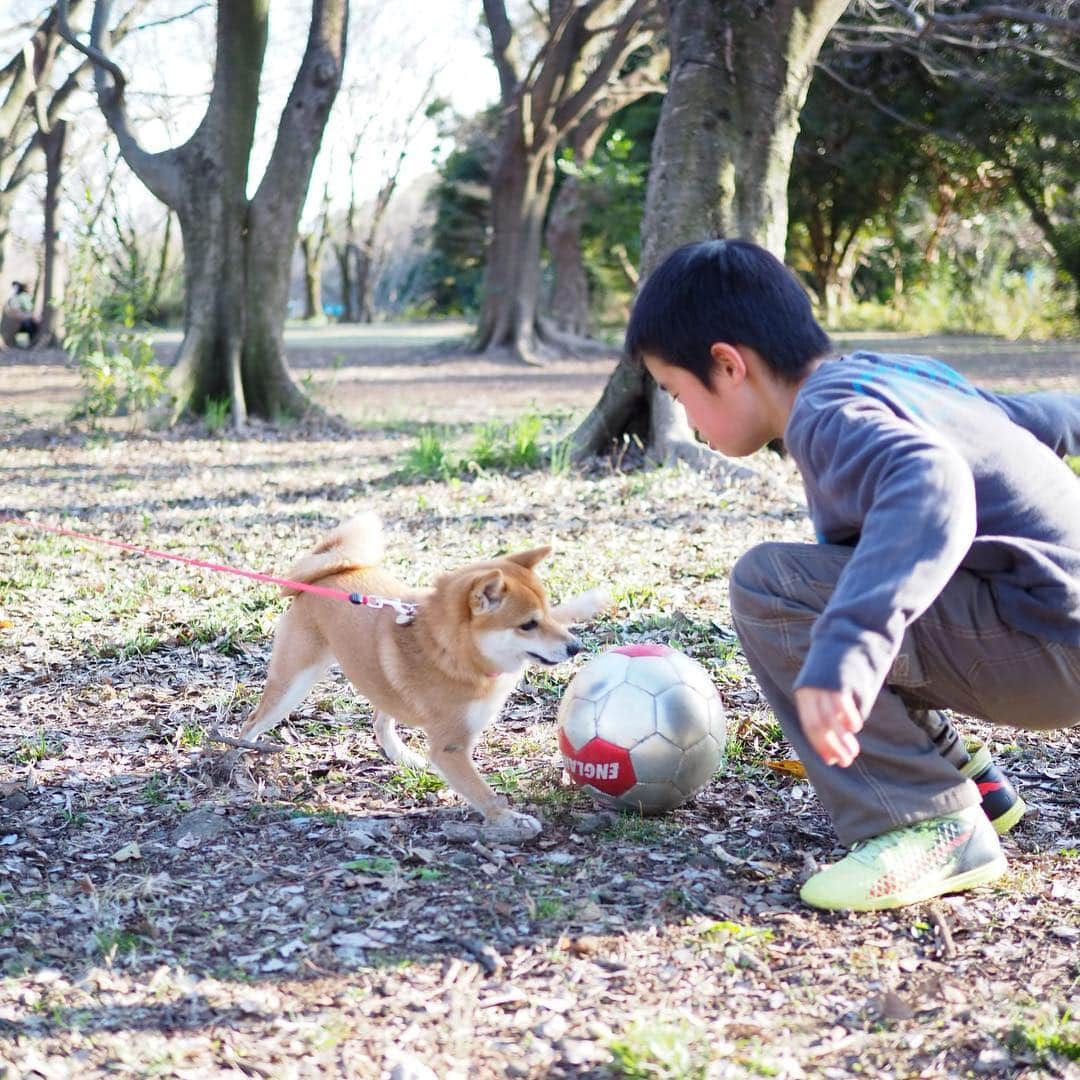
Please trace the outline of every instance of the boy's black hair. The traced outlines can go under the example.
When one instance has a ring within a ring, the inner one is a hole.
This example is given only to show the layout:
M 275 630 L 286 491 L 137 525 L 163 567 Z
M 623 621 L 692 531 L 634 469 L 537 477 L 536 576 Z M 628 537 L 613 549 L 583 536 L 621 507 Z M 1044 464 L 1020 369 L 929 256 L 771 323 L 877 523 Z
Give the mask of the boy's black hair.
M 746 240 L 711 240 L 684 245 L 670 254 L 648 278 L 634 304 L 625 339 L 626 352 L 639 363 L 645 352 L 694 374 L 707 388 L 711 386 L 712 360 L 709 349 L 716 342 L 747 346 L 757 352 L 777 377 L 786 382 L 797 382 L 810 362 L 832 351 L 830 339 L 814 318 L 808 296 L 795 275 L 768 251 Z

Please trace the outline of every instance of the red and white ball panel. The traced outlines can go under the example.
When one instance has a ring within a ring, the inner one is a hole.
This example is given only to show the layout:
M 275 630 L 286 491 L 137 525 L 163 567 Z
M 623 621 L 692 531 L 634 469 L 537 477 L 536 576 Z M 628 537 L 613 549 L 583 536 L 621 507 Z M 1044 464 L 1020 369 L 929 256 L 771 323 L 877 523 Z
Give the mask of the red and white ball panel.
M 725 719 L 722 703 L 705 669 L 691 658 L 667 646 L 647 644 L 613 648 L 590 661 L 573 677 L 559 709 L 559 742 L 568 776 L 601 803 L 645 813 L 658 813 L 681 804 L 700 790 L 722 763 L 725 741 Z

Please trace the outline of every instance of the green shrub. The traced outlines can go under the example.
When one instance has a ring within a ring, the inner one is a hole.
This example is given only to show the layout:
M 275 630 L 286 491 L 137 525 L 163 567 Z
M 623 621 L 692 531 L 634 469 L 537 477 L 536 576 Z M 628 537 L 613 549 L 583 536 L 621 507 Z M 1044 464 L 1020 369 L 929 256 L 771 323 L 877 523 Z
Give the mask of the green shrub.
M 165 369 L 157 363 L 149 337 L 136 326 L 135 304 L 131 299 L 124 305 L 121 325 L 118 331 L 108 325 L 104 315 L 92 239 L 85 227 L 72 260 L 72 268 L 64 304 L 64 333 L 62 345 L 77 368 L 83 385 L 83 394 L 73 411 L 75 419 L 137 414 L 159 402 L 165 393 Z
M 975 280 L 961 280 L 946 269 L 888 302 L 866 301 L 834 314 L 828 329 L 836 331 L 863 331 L 888 330 L 929 335 L 938 333 L 983 334 L 1013 339 L 1043 340 L 1075 334 L 1077 330 L 1073 300 L 1048 268 L 1039 268 L 1029 276 L 992 264 Z

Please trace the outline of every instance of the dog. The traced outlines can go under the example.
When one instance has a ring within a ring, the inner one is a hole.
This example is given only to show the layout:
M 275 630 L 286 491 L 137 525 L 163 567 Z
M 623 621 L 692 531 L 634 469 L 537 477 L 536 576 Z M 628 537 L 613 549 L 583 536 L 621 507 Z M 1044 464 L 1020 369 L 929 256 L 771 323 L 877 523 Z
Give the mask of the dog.
M 394 609 L 350 605 L 340 600 L 284 587 L 293 600 L 276 628 L 264 693 L 234 743 L 249 746 L 288 716 L 335 659 L 356 690 L 367 698 L 375 710 L 374 729 L 378 744 L 389 761 L 414 768 L 432 767 L 456 793 L 483 816 L 482 836 L 494 841 L 520 842 L 535 837 L 543 827 L 535 817 L 512 810 L 479 774 L 472 755 L 481 733 L 496 718 L 527 664 L 553 666 L 578 654 L 583 647 L 566 626 L 590 618 L 608 605 L 602 590 L 593 590 L 552 608 L 533 568 L 552 551 L 548 545 L 473 564 L 441 575 L 432 588 L 416 589 L 403 584 L 381 565 L 385 547 L 380 519 L 373 513 L 362 513 L 334 529 L 288 571 L 289 580 L 415 603 L 415 614 L 407 621 L 395 619 Z M 427 762 L 402 743 L 395 724 L 421 729 L 428 739 Z

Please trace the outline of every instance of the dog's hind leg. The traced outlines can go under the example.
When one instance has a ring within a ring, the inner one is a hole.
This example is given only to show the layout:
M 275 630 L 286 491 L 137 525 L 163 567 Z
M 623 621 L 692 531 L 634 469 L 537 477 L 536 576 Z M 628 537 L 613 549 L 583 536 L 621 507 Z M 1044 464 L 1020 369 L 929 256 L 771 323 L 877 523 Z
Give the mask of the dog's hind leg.
M 419 770 L 429 769 L 429 765 L 427 761 L 404 744 L 397 733 L 395 718 L 384 712 L 376 710 L 374 720 L 374 730 L 377 743 L 384 756 L 392 763 Z
M 260 701 L 241 729 L 240 738 L 253 743 L 288 716 L 306 697 L 312 686 L 331 664 L 332 656 L 322 641 L 312 640 L 310 634 L 295 632 L 287 614 L 276 635 L 265 687 Z

